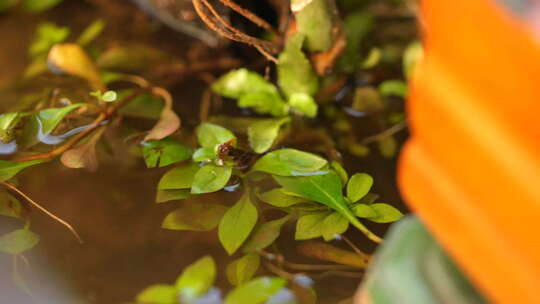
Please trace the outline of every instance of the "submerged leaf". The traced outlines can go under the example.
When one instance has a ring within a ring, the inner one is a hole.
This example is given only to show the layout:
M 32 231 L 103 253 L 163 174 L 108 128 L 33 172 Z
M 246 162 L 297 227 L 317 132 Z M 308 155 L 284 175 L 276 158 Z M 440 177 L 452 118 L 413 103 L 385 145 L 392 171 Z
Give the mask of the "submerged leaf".
M 194 177 L 193 182 L 191 189 L 191 194 L 197 194 L 208 193 L 218 191 L 222 189 L 226 185 L 230 178 L 232 173 L 232 167 L 226 166 L 219 166 L 212 164 L 208 164 L 203 167 L 196 173 Z
M 187 189 L 191 188 L 195 175 L 200 168 L 198 164 L 190 162 L 191 163 L 186 164 L 173 168 L 163 175 L 163 176 L 159 182 L 158 187 L 159 190 Z
M 8 180 L 12 178 L 24 169 L 32 166 L 38 164 L 45 162 L 47 160 L 37 160 L 22 162 L 16 162 L 6 161 L 0 160 L 0 181 L 4 181 Z
M 269 246 L 279 237 L 282 226 L 290 219 L 290 215 L 279 219 L 263 223 L 255 227 L 249 239 L 245 243 L 242 251 L 246 253 L 251 252 L 257 252 L 264 249 Z
M 320 169 L 327 164 L 326 160 L 314 154 L 294 149 L 280 149 L 268 153 L 259 159 L 252 168 L 252 171 L 260 171 L 277 175 L 286 176 L 290 176 L 301 175 L 315 171 Z
M 284 50 L 279 57 L 277 66 L 278 72 L 278 82 L 285 95 L 290 98 L 294 94 L 303 93 L 309 96 L 312 96 L 316 94 L 318 90 L 318 78 L 314 71 L 310 62 L 302 50 L 302 46 L 304 42 L 305 38 L 302 34 L 297 34 L 288 40 Z
M 59 71 L 65 73 L 85 79 L 90 85 L 93 88 L 97 90 L 105 91 L 105 86 L 101 78 L 100 74 L 96 65 L 83 49 L 79 45 L 71 43 L 55 44 L 50 51 L 48 57 L 49 66 L 55 71 Z
M 244 194 L 238 202 L 226 212 L 219 224 L 219 239 L 223 246 L 230 255 L 236 251 L 248 237 L 257 222 L 258 216 L 257 210 L 250 199 L 249 194 Z
M 180 162 L 191 158 L 191 150 L 174 139 L 168 137 L 161 140 L 154 140 L 143 142 L 143 154 L 147 168 L 160 167 L 164 167 L 174 163 Z
M 153 140 L 159 140 L 164 138 L 172 134 L 180 128 L 181 124 L 180 118 L 177 115 L 172 109 L 172 104 L 167 101 L 161 113 L 158 123 L 151 129 L 147 135 L 144 140 L 146 141 Z
M 0 190 L 0 215 L 5 216 L 16 218 L 20 218 L 22 209 L 22 206 L 19 200 L 6 191 L 2 190 Z
M 248 128 L 248 137 L 250 146 L 254 152 L 258 153 L 262 153 L 266 151 L 271 147 L 278 135 L 280 129 L 283 124 L 289 122 L 291 118 L 287 118 L 277 119 L 267 119 L 258 121 L 252 124 Z
M 235 286 L 240 285 L 250 280 L 254 276 L 258 269 L 260 264 L 260 256 L 255 253 L 250 253 L 240 258 L 235 260 L 228 265 L 227 266 L 226 271 L 227 277 L 230 283 Z
M 216 266 L 212 256 L 205 256 L 187 267 L 184 270 L 177 280 L 175 285 L 180 295 L 181 299 L 193 299 L 203 294 L 213 285 L 216 275 Z
M 102 128 L 91 138 L 86 142 L 75 148 L 70 149 L 63 153 L 60 159 L 65 166 L 69 168 L 85 168 L 92 172 L 98 170 L 98 163 L 96 151 L 96 145 L 104 131 L 107 129 Z
M 260 277 L 237 287 L 229 293 L 225 300 L 224 304 L 263 304 L 275 294 L 279 292 L 287 283 L 286 279 L 275 277 Z
M 163 221 L 162 228 L 173 230 L 207 231 L 211 230 L 217 227 L 221 219 L 227 210 L 227 207 L 218 204 L 210 203 L 193 203 L 184 205 L 178 209 L 168 214 Z
M 19 254 L 24 252 L 34 247 L 38 243 L 40 239 L 38 235 L 26 229 L 19 229 L 14 231 L 0 236 L 0 252 L 11 254 Z
M 152 285 L 146 288 L 137 295 L 136 299 L 137 303 L 146 304 L 177 304 L 177 291 L 175 287 L 170 285 L 160 284 L 155 284 L 157 285 Z
M 157 189 L 156 199 L 156 203 L 162 203 L 167 202 L 173 200 L 181 200 L 190 197 L 191 195 L 190 191 L 187 189 L 162 190 L 161 190 Z

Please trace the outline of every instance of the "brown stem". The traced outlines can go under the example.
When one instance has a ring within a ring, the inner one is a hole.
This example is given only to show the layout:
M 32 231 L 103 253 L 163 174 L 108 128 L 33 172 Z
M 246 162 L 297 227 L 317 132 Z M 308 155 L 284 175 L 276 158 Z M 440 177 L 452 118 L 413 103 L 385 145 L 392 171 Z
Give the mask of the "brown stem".
M 277 36 L 278 35 L 276 30 L 268 23 L 248 10 L 245 9 L 241 7 L 237 4 L 231 0 L 220 0 L 224 5 L 230 8 L 255 24 L 260 27 L 272 33 Z
M 303 242 L 297 246 L 297 251 L 302 255 L 313 258 L 337 263 L 351 266 L 359 268 L 367 268 L 367 262 L 361 257 L 357 254 L 353 252 L 336 247 L 326 243 L 312 241 L 310 242 Z

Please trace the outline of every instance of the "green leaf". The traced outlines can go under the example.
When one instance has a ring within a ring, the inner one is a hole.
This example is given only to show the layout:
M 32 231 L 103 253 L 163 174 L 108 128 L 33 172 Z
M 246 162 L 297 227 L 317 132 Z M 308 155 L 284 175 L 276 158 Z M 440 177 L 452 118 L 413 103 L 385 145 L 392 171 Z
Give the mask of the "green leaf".
M 287 283 L 286 279 L 274 277 L 260 277 L 237 287 L 229 293 L 225 300 L 224 304 L 261 304 L 266 302 L 271 297 L 284 287 Z
M 376 218 L 378 215 L 375 211 L 371 206 L 372 205 L 358 203 L 352 206 L 351 208 L 357 217 L 364 218 Z
M 46 22 L 38 25 L 37 30 L 29 49 L 29 55 L 32 57 L 45 54 L 51 49 L 54 44 L 60 43 L 66 40 L 70 33 L 70 29 L 67 27 L 60 27 L 52 23 Z
M 303 93 L 294 93 L 289 97 L 288 103 L 293 110 L 307 117 L 312 118 L 316 117 L 318 109 L 318 106 L 314 99 L 310 95 Z
M 136 299 L 137 303 L 146 304 L 177 304 L 177 292 L 175 287 L 170 285 L 160 284 L 155 284 L 157 285 L 152 285 L 146 288 L 137 295 Z
M 346 171 L 340 163 L 336 161 L 332 161 L 330 164 L 331 168 L 337 173 L 340 178 L 342 182 L 342 184 L 344 187 L 347 183 L 349 179 L 347 171 Z
M 154 140 L 143 142 L 143 154 L 146 164 L 148 168 L 169 166 L 168 165 L 186 160 L 191 158 L 191 150 L 187 147 L 181 144 L 177 141 L 168 137 L 161 140 Z
M 0 3 L 0 12 L 2 12 L 18 4 L 19 0 L 1 0 Z
M 233 70 L 224 75 L 212 84 L 212 90 L 219 95 L 231 98 L 235 98 L 237 99 L 248 93 L 268 93 L 273 95 L 278 94 L 277 88 L 257 73 L 248 70 L 248 69 L 243 68 L 241 69 Z
M 288 195 L 283 191 L 283 188 L 276 188 L 258 195 L 259 199 L 271 205 L 276 207 L 283 208 L 289 207 L 296 204 L 302 203 L 307 201 L 306 199 L 301 197 Z
M 38 243 L 40 239 L 38 235 L 26 229 L 19 229 L 14 231 L 0 236 L 0 252 L 11 254 L 19 254 L 24 252 L 34 247 Z
M 80 35 L 78 39 L 77 40 L 77 44 L 82 45 L 80 46 L 85 46 L 87 45 L 94 40 L 101 34 L 104 29 L 106 24 L 104 20 L 100 19 L 96 20 L 88 26 L 86 28 Z
M 302 50 L 302 46 L 305 39 L 305 36 L 301 34 L 297 34 L 288 40 L 284 50 L 280 55 L 278 59 L 277 69 L 278 73 L 278 82 L 280 87 L 287 97 L 291 98 L 295 94 L 302 93 L 311 96 L 315 95 L 318 90 L 318 78 L 314 71 L 310 62 Z
M 217 150 L 212 147 L 205 147 L 197 149 L 193 154 L 192 159 L 195 162 L 209 161 L 217 157 L 217 152 L 215 151 Z
M 63 1 L 64 0 L 23 0 L 23 5 L 26 10 L 33 12 L 41 12 L 49 9 L 57 5 Z
M 285 116 L 288 112 L 288 106 L 283 100 L 277 91 L 275 93 L 263 92 L 251 92 L 243 94 L 238 100 L 238 106 L 244 108 L 252 108 L 256 113 L 261 114 L 269 114 L 276 117 Z
M 189 204 L 185 204 L 178 209 L 168 214 L 165 218 L 162 224 L 162 228 L 173 230 L 206 231 L 212 230 L 217 227 L 221 219 L 227 210 L 227 207 L 218 204 L 208 203 L 193 203 Z
M 260 264 L 260 256 L 255 253 L 250 253 L 240 258 L 235 260 L 228 265 L 227 266 L 226 271 L 227 277 L 230 283 L 235 286 L 240 285 L 250 280 L 254 276 L 258 269 Z
M 287 177 L 274 175 L 274 179 L 282 186 L 293 193 L 295 193 L 309 199 L 323 204 L 335 210 L 349 220 L 349 222 L 365 234 L 371 239 L 375 241 L 381 241 L 378 237 L 372 233 L 357 219 L 343 196 L 341 192 L 341 182 L 339 177 L 334 171 L 330 171 L 325 174 L 297 177 Z
M 136 97 L 130 102 L 124 106 L 118 112 L 123 115 L 128 116 L 140 118 L 155 119 L 159 119 L 164 107 L 164 103 L 162 99 L 158 98 L 153 95 L 148 93 L 144 93 Z M 134 93 L 134 90 L 128 89 L 130 90 L 122 90 L 118 91 L 118 100 L 122 99 Z
M 0 215 L 16 218 L 20 218 L 22 209 L 22 206 L 19 200 L 6 191 L 2 190 L 0 190 Z
M 16 126 L 20 119 L 20 115 L 17 111 L 12 113 L 7 113 L 0 115 L 0 142 L 5 143 L 12 141 L 13 137 L 13 130 Z
M 12 178 L 24 169 L 32 166 L 38 164 L 45 162 L 47 160 L 37 160 L 22 162 L 16 162 L 6 161 L 0 160 L 0 181 L 4 181 L 8 180 Z
M 296 24 L 298 32 L 306 36 L 306 49 L 311 52 L 321 52 L 328 51 L 334 43 L 334 37 L 336 33 L 335 24 L 334 25 L 335 19 L 334 15 L 336 10 L 335 3 L 325 0 L 293 0 L 291 3 L 291 9 L 295 14 Z
M 110 91 L 107 91 L 102 94 L 100 99 L 106 102 L 113 102 L 117 100 L 117 93 L 114 91 L 108 90 Z
M 376 215 L 375 217 L 368 217 L 366 218 L 373 222 L 382 223 L 386 223 L 393 222 L 401 218 L 403 215 L 399 210 L 392 206 L 387 204 L 381 203 L 376 203 L 369 206 L 375 211 Z
M 156 203 L 162 203 L 174 200 L 181 200 L 187 198 L 191 196 L 190 190 L 188 189 L 163 190 L 158 189 L 156 197 Z
M 200 168 L 197 163 L 190 163 L 181 166 L 173 168 L 163 175 L 158 185 L 158 189 L 161 190 L 184 189 L 191 188 L 195 175 Z
M 175 285 L 181 297 L 181 298 L 192 299 L 203 294 L 213 285 L 216 275 L 216 266 L 212 256 L 205 256 L 186 268 L 184 270 L 177 280 Z
M 397 152 L 397 148 L 398 143 L 397 142 L 393 136 L 387 136 L 382 138 L 377 141 L 378 147 L 381 154 L 383 156 L 387 158 L 391 158 L 395 156 Z
M 404 98 L 406 98 L 408 93 L 408 88 L 406 83 L 401 80 L 387 80 L 382 82 L 379 86 L 379 92 L 384 96 L 396 96 Z
M 242 251 L 246 253 L 251 252 L 257 252 L 264 249 L 270 245 L 279 237 L 282 226 L 290 219 L 290 216 L 285 216 L 283 218 L 263 223 L 255 227 L 250 237 L 246 242 L 243 247 Z
M 375 88 L 371 87 L 360 87 L 355 90 L 352 107 L 355 110 L 359 112 L 365 112 L 372 113 L 382 111 L 385 107 L 384 101 L 381 97 L 379 92 Z
M 202 123 L 197 127 L 196 132 L 199 144 L 203 147 L 208 148 L 214 148 L 218 145 L 231 141 L 235 141 L 237 139 L 232 132 L 218 125 L 210 123 Z
M 367 194 L 368 194 L 373 184 L 373 178 L 369 175 L 365 173 L 355 173 L 351 178 L 347 185 L 347 196 L 351 203 L 355 203 Z
M 278 119 L 267 119 L 258 121 L 252 124 L 248 128 L 248 137 L 250 146 L 254 152 L 258 153 L 262 153 L 267 151 L 271 147 L 278 135 L 280 129 L 282 125 L 290 121 L 290 118 L 286 118 Z
M 322 211 L 324 212 L 315 212 L 300 216 L 296 225 L 295 240 L 305 240 L 315 238 L 322 236 L 324 227 L 323 224 L 325 218 L 333 212 Z
M 356 70 L 361 62 L 360 53 L 360 48 L 362 45 L 362 41 L 373 27 L 374 22 L 372 14 L 370 12 L 363 10 L 359 10 L 348 15 L 347 16 L 344 21 L 344 25 L 347 41 L 346 48 L 338 62 L 339 67 L 346 72 L 352 73 Z
M 415 67 L 417 63 L 423 56 L 423 47 L 419 41 L 412 41 L 407 47 L 404 53 L 403 58 L 403 70 L 406 78 L 408 79 L 413 73 Z
M 268 153 L 259 159 L 252 168 L 252 171 L 260 171 L 277 175 L 288 176 L 303 175 L 320 169 L 327 164 L 326 160 L 316 155 L 294 149 L 280 149 Z
M 218 191 L 224 187 L 230 179 L 232 172 L 232 167 L 226 166 L 219 166 L 212 164 L 208 164 L 203 167 L 195 174 L 193 182 L 191 189 L 191 193 L 194 194 L 208 193 Z
M 81 103 L 77 104 L 73 104 L 65 107 L 59 108 L 52 108 L 40 111 L 36 116 L 39 121 L 41 125 L 41 133 L 46 135 L 51 133 L 59 124 L 65 117 L 67 115 L 74 110 L 84 105 L 84 104 Z
M 371 49 L 369 53 L 364 60 L 361 65 L 361 68 L 365 69 L 369 69 L 374 67 L 380 62 L 382 55 L 382 53 L 380 49 L 375 47 Z
M 256 224 L 258 218 L 258 214 L 257 210 L 251 201 L 249 193 L 245 193 L 239 201 L 226 212 L 219 224 L 219 231 L 218 233 L 220 241 L 223 246 L 230 255 L 234 253 L 242 244 L 246 240 Z
M 324 219 L 322 225 L 322 235 L 325 241 L 329 241 L 334 239 L 338 236 L 344 233 L 349 228 L 349 220 L 337 212 L 333 212 Z

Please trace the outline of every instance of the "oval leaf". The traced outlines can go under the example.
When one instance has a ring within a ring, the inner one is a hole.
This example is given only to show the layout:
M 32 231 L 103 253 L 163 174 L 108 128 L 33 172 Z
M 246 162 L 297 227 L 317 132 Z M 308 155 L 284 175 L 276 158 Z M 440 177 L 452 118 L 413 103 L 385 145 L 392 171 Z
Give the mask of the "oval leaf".
M 244 194 L 242 198 L 232 207 L 224 215 L 219 225 L 219 239 L 223 246 L 229 254 L 233 254 L 242 244 L 246 240 L 256 224 L 258 218 L 258 214 L 257 210 L 250 200 L 249 194 Z
M 260 171 L 277 175 L 286 176 L 290 176 L 301 175 L 312 172 L 322 168 L 327 162 L 326 160 L 314 154 L 293 149 L 280 149 L 268 153 L 258 160 L 253 167 L 252 171 Z
M 229 281 L 233 285 L 240 285 L 250 280 L 254 276 L 258 269 L 260 264 L 260 257 L 257 253 L 252 253 L 244 256 L 232 262 L 227 266 L 226 271 L 227 277 Z
M 308 201 L 306 199 L 301 197 L 288 195 L 284 192 L 282 188 L 277 188 L 258 195 L 259 199 L 273 206 L 282 208 L 289 207 L 296 204 L 302 203 Z
M 250 237 L 246 242 L 243 248 L 243 252 L 256 252 L 266 248 L 270 245 L 279 237 L 281 228 L 290 218 L 290 216 L 286 216 L 282 218 L 277 220 L 266 222 L 256 227 Z
M 203 294 L 213 285 L 216 275 L 216 266 L 212 256 L 205 256 L 186 268 L 184 270 L 177 280 L 175 285 L 182 299 L 193 299 Z
M 191 150 L 187 147 L 181 144 L 177 141 L 171 138 L 165 138 L 161 140 L 154 140 L 148 141 L 143 143 L 143 154 L 146 164 L 148 168 L 158 167 L 162 167 L 167 166 L 174 163 L 183 161 L 191 158 Z
M 288 283 L 284 278 L 264 277 L 260 277 L 244 284 L 231 291 L 226 298 L 224 304 L 260 304 L 264 303 L 275 294 L 281 290 Z
M 81 46 L 71 43 L 63 43 L 61 44 L 57 44 L 51 48 L 48 57 L 48 61 L 49 65 L 53 71 L 58 71 L 82 78 L 88 82 L 92 88 L 102 91 L 105 91 L 105 87 L 97 67 L 93 61 L 82 48 Z
M 232 132 L 218 125 L 210 123 L 201 123 L 197 128 L 196 132 L 199 144 L 203 147 L 214 148 L 218 145 L 237 139 Z
M 163 176 L 159 182 L 158 187 L 159 190 L 163 190 L 186 189 L 191 188 L 195 175 L 200 168 L 197 163 L 189 163 L 184 165 L 173 168 L 163 175 Z
M 374 222 L 381 223 L 386 223 L 393 222 L 401 218 L 403 215 L 399 210 L 392 206 L 387 204 L 381 203 L 376 203 L 369 206 L 375 211 L 376 215 L 375 217 L 368 217 L 367 219 Z
M 356 202 L 368 194 L 373 184 L 373 178 L 369 175 L 365 173 L 355 173 L 350 179 L 347 185 L 347 196 L 351 203 Z
M 193 204 L 184 205 L 178 209 L 168 214 L 165 218 L 162 224 L 162 228 L 173 230 L 207 231 L 211 230 L 217 227 L 221 219 L 227 210 L 227 207 L 221 205 L 208 203 L 191 203 Z
M 291 120 L 290 118 L 285 118 L 281 119 L 270 119 L 258 121 L 252 124 L 248 128 L 248 137 L 250 146 L 254 152 L 258 153 L 262 153 L 268 150 L 272 145 L 277 137 L 279 133 L 280 127 L 285 123 Z
M 224 187 L 230 179 L 232 172 L 232 168 L 227 166 L 219 166 L 212 164 L 208 164 L 203 167 L 196 173 L 194 177 L 193 182 L 191 189 L 191 193 L 194 194 L 208 193 L 218 191 Z
M 24 252 L 34 247 L 38 243 L 40 239 L 38 235 L 26 229 L 19 229 L 12 232 L 0 236 L 0 252 L 11 254 L 19 254 Z

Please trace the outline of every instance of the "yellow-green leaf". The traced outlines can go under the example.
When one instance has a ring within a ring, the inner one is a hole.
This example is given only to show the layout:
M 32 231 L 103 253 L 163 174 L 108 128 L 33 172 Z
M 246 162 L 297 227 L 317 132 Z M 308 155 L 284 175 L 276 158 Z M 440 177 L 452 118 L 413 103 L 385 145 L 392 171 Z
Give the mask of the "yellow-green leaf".
M 254 152 L 258 153 L 262 153 L 267 151 L 271 147 L 278 135 L 280 129 L 282 125 L 290 121 L 290 118 L 286 118 L 278 119 L 266 119 L 258 121 L 252 124 L 248 128 L 248 137 L 250 146 Z
M 14 231 L 0 236 L 0 252 L 11 254 L 19 254 L 24 252 L 34 247 L 38 243 L 40 239 L 38 235 L 26 229 L 19 229 Z
M 230 179 L 232 172 L 232 167 L 226 166 L 220 166 L 212 164 L 208 164 L 203 167 L 195 174 L 191 188 L 191 194 L 198 194 L 214 192 L 218 191 L 224 187 Z
M 264 249 L 270 245 L 279 237 L 282 226 L 290 219 L 290 215 L 279 219 L 263 223 L 255 227 L 251 235 L 244 245 L 244 246 L 242 251 L 246 253 L 251 252 L 256 252 Z
M 205 256 L 187 267 L 184 270 L 177 280 L 175 285 L 178 292 L 182 299 L 193 299 L 203 294 L 213 285 L 216 275 L 216 266 L 212 256 Z
M 347 196 L 351 203 L 357 202 L 359 200 L 367 194 L 368 194 L 373 184 L 373 178 L 369 175 L 365 173 L 355 173 L 350 179 L 347 185 Z
M 240 285 L 250 280 L 254 276 L 258 269 L 260 264 L 260 258 L 259 254 L 255 253 L 250 253 L 240 258 L 235 260 L 228 265 L 227 264 L 226 273 L 227 277 L 230 283 L 235 286 Z
M 260 171 L 277 175 L 286 176 L 291 176 L 302 175 L 313 172 L 320 169 L 327 164 L 326 160 L 314 154 L 293 149 L 279 149 L 266 154 L 256 162 L 252 169 L 254 171 Z
M 248 237 L 256 224 L 258 217 L 258 213 L 249 196 L 249 193 L 245 193 L 239 201 L 226 212 L 219 224 L 219 230 L 218 234 L 221 243 L 225 249 L 229 254 L 233 254 L 244 242 Z
M 200 168 L 198 164 L 190 162 L 186 164 L 173 168 L 163 175 L 163 176 L 159 182 L 158 187 L 159 190 L 163 190 L 184 189 L 191 188 L 195 175 Z
M 173 230 L 207 231 L 211 230 L 217 227 L 221 219 L 227 210 L 227 207 L 213 203 L 192 203 L 183 205 L 180 208 L 168 214 L 165 218 L 162 224 L 162 228 Z
M 287 282 L 284 278 L 270 277 L 260 277 L 237 287 L 229 293 L 225 300 L 224 304 L 260 304 L 264 303 L 275 294 L 285 287 Z
M 175 287 L 170 285 L 160 284 L 155 284 L 157 285 L 152 285 L 146 288 L 137 295 L 136 299 L 137 303 L 144 304 L 177 304 L 177 292 Z
M 32 166 L 38 164 L 45 162 L 47 160 L 37 160 L 22 162 L 16 162 L 6 161 L 0 160 L 0 181 L 5 181 L 12 178 L 24 169 Z

